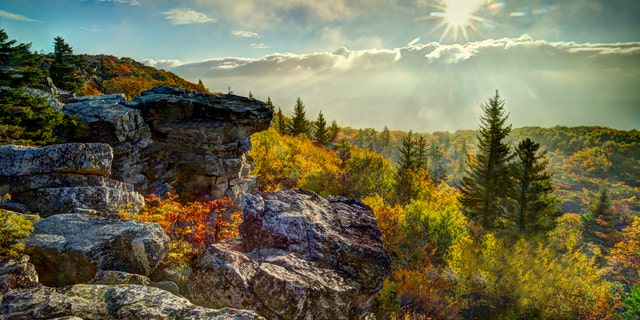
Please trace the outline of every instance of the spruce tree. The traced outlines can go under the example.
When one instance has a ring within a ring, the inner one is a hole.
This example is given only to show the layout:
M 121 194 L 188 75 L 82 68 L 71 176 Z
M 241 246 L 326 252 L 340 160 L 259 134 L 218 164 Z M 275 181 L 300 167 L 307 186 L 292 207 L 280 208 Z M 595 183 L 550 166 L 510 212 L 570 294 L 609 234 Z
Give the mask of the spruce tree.
M 310 132 L 310 124 L 306 117 L 305 106 L 300 97 L 298 97 L 295 104 L 294 108 L 294 112 L 291 121 L 289 125 L 288 131 L 290 134 L 295 136 L 300 134 L 304 134 L 309 136 Z
M 276 129 L 281 135 L 287 134 L 287 125 L 286 120 L 283 115 L 281 108 L 278 108 L 276 124 Z
M 556 224 L 556 219 L 562 214 L 558 207 L 557 199 L 552 195 L 553 189 L 551 182 L 552 176 L 547 170 L 548 161 L 545 157 L 546 152 L 540 150 L 540 144 L 526 138 L 518 143 L 515 149 L 516 160 L 512 166 L 513 187 L 512 192 L 513 206 L 508 220 L 518 235 L 526 236 L 544 233 L 554 228 Z
M 31 44 L 18 43 L 13 39 L 9 40 L 7 33 L 2 29 L 0 29 L 0 66 L 4 66 L 0 70 L 0 86 L 20 87 L 24 86 L 33 87 L 39 87 L 41 81 L 45 76 L 44 70 L 40 67 L 41 63 L 41 57 L 35 54 L 31 53 Z
M 507 117 L 504 110 L 504 102 L 496 91 L 495 96 L 489 99 L 487 103 L 480 105 L 484 114 L 480 117 L 481 125 L 477 136 L 479 152 L 474 156 L 468 158 L 468 168 L 462 181 L 460 199 L 464 214 L 479 225 L 488 230 L 498 227 L 506 213 L 506 206 L 509 192 L 509 176 L 508 163 L 512 157 L 508 144 L 504 141 L 511 131 L 511 125 L 506 125 Z
M 321 110 L 315 123 L 315 129 L 313 133 L 313 139 L 318 145 L 327 146 L 331 140 L 330 134 L 326 125 L 327 125 Z
M 583 237 L 585 241 L 593 243 L 599 246 L 604 252 L 604 254 L 608 254 L 609 249 L 613 247 L 616 242 L 620 239 L 620 232 L 615 229 L 616 213 L 611 209 L 611 205 L 608 190 L 605 186 L 601 191 L 598 198 L 592 206 L 589 212 L 583 216 L 583 225 L 584 223 Z
M 332 122 L 330 127 L 329 128 L 330 143 L 336 140 L 340 131 L 340 129 L 335 119 Z
M 269 96 L 266 103 L 266 106 L 273 112 L 275 111 L 273 103 L 270 97 L 271 96 Z
M 398 164 L 396 174 L 396 181 L 395 192 L 399 203 L 403 204 L 407 204 L 416 197 L 417 193 L 416 186 L 416 176 L 420 167 L 418 145 L 417 140 L 414 138 L 411 130 L 408 134 L 403 137 L 398 148 Z
M 66 40 L 59 36 L 54 39 L 54 46 L 53 61 L 50 68 L 50 75 L 54 83 L 59 87 L 66 90 L 75 91 L 81 83 L 80 70 L 78 66 L 78 61 L 74 55 L 72 47 L 64 41 Z

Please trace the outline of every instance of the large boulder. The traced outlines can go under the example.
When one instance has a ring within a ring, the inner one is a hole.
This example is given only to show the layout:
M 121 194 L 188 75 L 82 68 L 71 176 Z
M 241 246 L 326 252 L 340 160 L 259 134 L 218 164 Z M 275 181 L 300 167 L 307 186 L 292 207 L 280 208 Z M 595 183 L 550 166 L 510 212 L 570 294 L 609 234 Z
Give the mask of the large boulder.
M 381 288 L 384 280 L 390 272 L 390 259 L 383 246 L 377 222 L 370 208 L 358 201 L 341 198 L 324 199 L 312 192 L 301 190 L 289 190 L 284 192 L 245 195 L 244 221 L 240 228 L 242 241 L 227 241 L 209 247 L 193 268 L 188 280 L 188 297 L 195 303 L 210 307 L 229 306 L 239 308 L 253 308 L 266 318 L 301 319 L 344 319 L 361 318 L 368 312 L 375 296 Z
M 81 284 L 62 288 L 52 288 L 41 286 L 25 289 L 11 291 L 0 298 L 0 319 L 49 319 L 67 317 L 77 317 L 83 319 L 109 320 L 134 319 L 201 319 L 250 320 L 262 318 L 252 311 L 225 309 L 215 310 L 196 306 L 184 298 L 179 297 L 161 289 L 133 284 L 125 284 L 116 286 Z
M 68 143 L 37 148 L 13 145 L 0 146 L 0 185 L 5 185 L 13 200 L 26 205 L 30 211 L 39 213 L 44 217 L 59 213 L 85 212 L 89 211 L 114 216 L 122 209 L 137 211 L 144 205 L 144 198 L 134 190 L 132 185 L 109 179 L 113 155 L 110 145 L 102 143 Z
M 88 125 L 92 133 L 91 141 L 111 144 L 114 151 L 112 178 L 135 185 L 136 190 L 144 194 L 155 192 L 166 183 L 176 182 L 179 189 L 200 198 L 218 198 L 226 195 L 237 198 L 256 182 L 249 174 L 250 166 L 246 160 L 246 154 L 250 148 L 250 134 L 269 128 L 273 112 L 261 101 L 232 95 L 195 93 L 188 90 L 169 87 L 156 87 L 143 93 L 133 101 L 126 101 L 122 95 L 108 95 L 74 98 L 64 108 L 65 113 L 78 116 L 80 120 Z
M 36 267 L 41 282 L 51 286 L 61 286 L 87 282 L 93 278 L 98 270 L 110 270 L 121 271 L 148 276 L 169 251 L 169 239 L 158 224 L 129 221 L 112 220 L 83 214 L 59 214 L 34 222 L 34 230 L 24 241 L 27 247 L 27 251 Z

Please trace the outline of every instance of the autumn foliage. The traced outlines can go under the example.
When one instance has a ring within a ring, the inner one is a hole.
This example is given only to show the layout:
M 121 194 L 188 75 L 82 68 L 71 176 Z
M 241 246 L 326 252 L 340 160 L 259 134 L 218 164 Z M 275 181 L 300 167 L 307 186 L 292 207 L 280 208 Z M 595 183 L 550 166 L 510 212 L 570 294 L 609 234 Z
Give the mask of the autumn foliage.
M 125 211 L 121 212 L 121 217 L 126 220 L 133 219 L 138 221 L 158 223 L 172 240 L 171 249 L 169 255 L 170 259 L 181 264 L 187 264 L 201 254 L 209 245 L 225 239 L 233 238 L 238 236 L 238 226 L 242 220 L 242 213 L 237 211 L 237 206 L 231 199 L 227 198 L 213 200 L 195 201 L 183 203 L 175 191 L 164 193 L 164 198 L 154 194 L 149 195 L 146 199 L 147 206 L 138 214 L 131 214 Z

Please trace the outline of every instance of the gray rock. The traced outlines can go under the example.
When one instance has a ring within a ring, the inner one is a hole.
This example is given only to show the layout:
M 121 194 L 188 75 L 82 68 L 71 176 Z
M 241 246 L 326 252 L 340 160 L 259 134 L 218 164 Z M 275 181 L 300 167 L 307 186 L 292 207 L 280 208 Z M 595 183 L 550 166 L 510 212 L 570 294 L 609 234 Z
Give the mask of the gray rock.
M 41 286 L 28 289 L 14 290 L 3 296 L 0 305 L 0 313 L 3 319 L 45 319 L 75 317 L 83 319 L 111 320 L 130 319 L 234 319 L 238 320 L 263 319 L 254 312 L 250 311 L 227 309 L 209 309 L 197 306 L 182 298 L 160 289 L 132 284 L 115 286 L 79 284 L 62 288 L 52 288 Z
M 149 278 L 145 276 L 137 274 L 133 274 L 121 271 L 107 270 L 100 270 L 94 275 L 96 276 L 87 283 L 92 284 L 114 285 L 121 284 L 135 284 L 148 286 L 150 282 Z
M 169 238 L 157 224 L 128 221 L 112 220 L 80 214 L 59 214 L 37 221 L 34 225 L 34 230 L 24 241 L 27 246 L 27 251 L 36 266 L 42 283 L 52 286 L 62 286 L 70 284 L 85 283 L 93 278 L 99 270 L 110 270 L 121 271 L 148 276 L 169 251 Z
M 241 308 L 251 307 L 267 318 L 300 319 L 343 319 L 360 318 L 367 314 L 374 299 L 390 271 L 390 259 L 383 247 L 380 230 L 370 208 L 358 201 L 341 198 L 324 199 L 312 192 L 301 190 L 291 190 L 276 193 L 245 196 L 244 222 L 240 227 L 242 242 L 228 241 L 210 246 L 194 266 L 188 280 L 188 297 L 194 302 L 203 306 L 216 307 L 223 305 Z
M 4 257 L 0 258 L 0 297 L 11 290 L 22 288 L 30 288 L 38 285 L 38 276 L 35 267 L 29 261 L 29 256 L 25 255 L 21 255 L 17 257 Z
M 64 109 L 65 113 L 77 116 L 92 129 L 91 140 L 112 145 L 114 156 L 111 178 L 135 185 L 136 191 L 146 194 L 154 192 L 166 183 L 175 183 L 176 188 L 200 198 L 217 198 L 225 196 L 240 197 L 256 180 L 248 174 L 249 165 L 245 156 L 250 148 L 250 135 L 268 128 L 273 115 L 263 102 L 238 96 L 195 93 L 186 89 L 167 87 L 158 87 L 144 92 L 133 101 L 126 101 L 122 95 L 104 95 L 71 99 Z
M 0 185 L 6 185 L 13 199 L 25 205 L 31 212 L 38 212 L 45 217 L 54 214 L 93 211 L 106 215 L 115 216 L 122 209 L 137 212 L 144 204 L 144 198 L 134 190 L 133 186 L 107 178 L 111 169 L 112 149 L 108 144 L 96 143 L 69 143 L 38 148 L 10 145 L 0 147 Z
M 46 173 L 72 173 L 98 175 L 107 177 L 110 173 L 113 156 L 111 147 L 107 144 L 95 143 L 67 143 L 37 148 L 13 145 L 0 146 L 0 177 L 13 176 L 27 176 Z

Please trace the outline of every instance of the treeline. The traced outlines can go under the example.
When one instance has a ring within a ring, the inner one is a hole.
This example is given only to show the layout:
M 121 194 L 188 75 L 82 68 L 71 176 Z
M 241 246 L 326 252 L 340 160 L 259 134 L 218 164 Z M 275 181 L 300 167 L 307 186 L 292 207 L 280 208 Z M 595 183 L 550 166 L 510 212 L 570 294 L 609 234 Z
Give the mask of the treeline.
M 297 187 L 311 189 L 323 195 L 341 195 L 360 198 L 374 210 L 386 247 L 392 258 L 392 272 L 376 301 L 375 314 L 380 319 L 491 319 L 514 318 L 568 319 L 596 319 L 637 318 L 640 313 L 640 265 L 640 218 L 632 211 L 612 204 L 612 189 L 597 185 L 593 192 L 582 191 L 581 200 L 587 207 L 579 213 L 561 213 L 562 196 L 557 192 L 555 165 L 568 165 L 567 156 L 555 164 L 549 159 L 557 150 L 547 151 L 543 144 L 548 142 L 536 134 L 526 135 L 511 129 L 504 114 L 504 103 L 496 93 L 483 107 L 480 130 L 449 133 L 422 134 L 342 128 L 336 139 L 327 146 L 314 141 L 313 134 L 291 134 L 293 118 L 275 116 L 272 128 L 252 136 L 254 168 L 260 186 L 268 191 Z M 595 147 L 605 134 L 598 133 L 590 139 Z M 393 149 L 394 161 L 378 153 Z M 623 141 L 631 148 L 636 142 L 630 137 Z M 281 117 L 288 126 L 277 125 Z M 564 132 L 563 127 L 549 129 Z M 369 144 L 362 148 L 358 146 L 361 142 Z M 357 136 L 370 135 L 358 141 Z
M 51 84 L 46 81 L 48 77 L 57 88 L 80 95 L 123 93 L 130 99 L 143 91 L 159 85 L 168 85 L 187 88 L 195 91 L 208 92 L 200 80 L 198 84 L 189 82 L 172 73 L 146 66 L 130 58 L 121 58 L 105 55 L 75 55 L 72 47 L 60 36 L 53 39 L 53 52 L 48 53 L 31 51 L 31 44 L 19 43 L 14 39 L 10 39 L 8 35 L 4 30 L 0 31 L 0 85 L 15 88 L 25 87 L 47 89 Z

